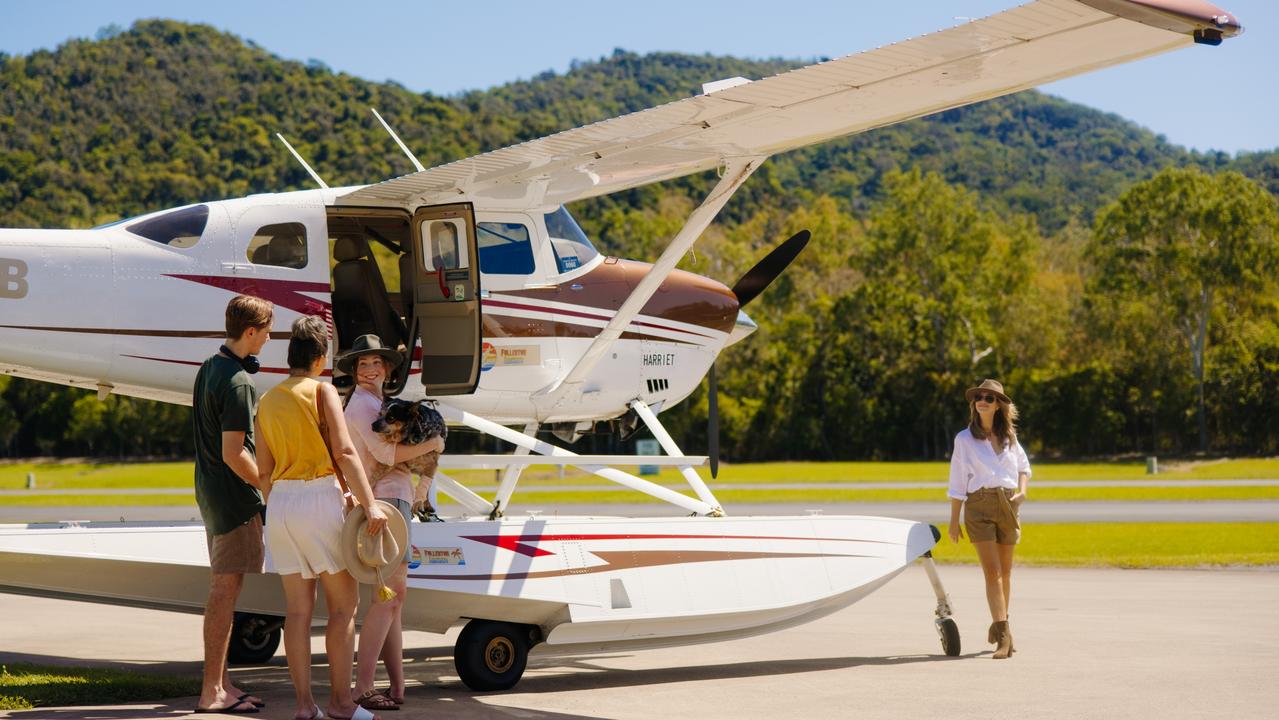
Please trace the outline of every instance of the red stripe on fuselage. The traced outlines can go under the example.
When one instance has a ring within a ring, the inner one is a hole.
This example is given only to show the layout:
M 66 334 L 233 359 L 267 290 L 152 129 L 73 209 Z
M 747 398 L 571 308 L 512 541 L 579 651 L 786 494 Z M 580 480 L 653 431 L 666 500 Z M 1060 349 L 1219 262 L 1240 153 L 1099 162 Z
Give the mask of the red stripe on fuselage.
M 321 315 L 331 312 L 331 303 L 316 299 L 301 293 L 316 293 L 331 294 L 330 283 L 255 278 L 200 275 L 168 274 L 167 276 L 223 289 L 231 292 L 258 297 L 290 310 L 305 315 Z

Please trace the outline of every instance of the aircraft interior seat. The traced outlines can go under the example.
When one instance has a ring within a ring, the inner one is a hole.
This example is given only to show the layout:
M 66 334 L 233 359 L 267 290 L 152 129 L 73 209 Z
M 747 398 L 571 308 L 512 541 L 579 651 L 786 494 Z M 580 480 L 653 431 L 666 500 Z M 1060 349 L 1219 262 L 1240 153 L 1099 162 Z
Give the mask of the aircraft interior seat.
M 304 241 L 301 237 L 291 234 L 282 234 L 273 236 L 266 246 L 268 250 L 267 256 L 270 264 L 290 268 L 302 268 L 306 266 L 307 256 Z
M 299 269 L 305 267 L 307 260 L 306 248 L 302 238 L 293 234 L 279 234 L 274 236 L 267 242 L 256 247 L 250 257 L 250 261 L 255 264 L 276 266 Z
M 384 282 L 378 269 L 367 257 L 367 247 L 361 239 L 346 236 L 336 239 L 333 252 L 336 263 L 333 269 L 332 311 L 339 350 L 345 349 L 360 335 L 372 333 L 378 335 L 386 345 L 393 347 L 406 342 L 406 332 L 403 322 L 392 306 Z

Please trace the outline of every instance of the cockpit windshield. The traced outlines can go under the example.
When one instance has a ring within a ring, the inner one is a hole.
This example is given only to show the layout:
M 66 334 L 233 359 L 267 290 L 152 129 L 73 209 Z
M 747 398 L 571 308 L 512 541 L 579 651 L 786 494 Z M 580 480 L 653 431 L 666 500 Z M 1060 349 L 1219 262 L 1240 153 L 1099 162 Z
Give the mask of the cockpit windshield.
M 566 273 L 581 267 L 599 255 L 599 253 L 566 209 L 562 206 L 544 216 L 547 231 L 556 259 L 559 273 Z

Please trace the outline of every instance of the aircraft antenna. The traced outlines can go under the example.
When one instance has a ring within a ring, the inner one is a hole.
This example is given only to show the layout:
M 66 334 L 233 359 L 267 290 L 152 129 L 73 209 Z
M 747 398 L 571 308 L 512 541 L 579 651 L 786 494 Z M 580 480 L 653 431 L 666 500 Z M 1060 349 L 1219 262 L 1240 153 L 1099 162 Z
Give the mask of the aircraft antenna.
M 371 107 L 370 109 L 375 116 L 409 159 L 419 173 L 426 169 L 409 149 L 401 139 L 379 113 L 376 109 Z
M 324 189 L 330 188 L 284 137 L 281 133 L 276 133 L 276 137 L 281 141 L 295 158 L 318 184 Z

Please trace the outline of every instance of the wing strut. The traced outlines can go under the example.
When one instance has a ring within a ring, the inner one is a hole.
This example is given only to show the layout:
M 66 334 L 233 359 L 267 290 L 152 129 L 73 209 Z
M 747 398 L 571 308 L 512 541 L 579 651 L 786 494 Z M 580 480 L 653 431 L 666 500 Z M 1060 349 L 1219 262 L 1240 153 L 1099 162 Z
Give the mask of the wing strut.
M 637 315 L 735 192 L 765 160 L 766 155 L 728 159 L 722 177 L 700 206 L 691 213 L 687 221 L 606 326 L 600 332 L 573 368 L 559 380 L 534 394 L 533 401 L 544 417 L 571 392 L 578 391 L 594 367 Z
M 461 424 L 539 454 L 563 460 L 572 460 L 570 464 L 616 483 L 675 505 L 700 516 L 716 515 L 717 509 L 702 501 L 676 492 L 670 489 L 617 469 L 594 464 L 591 456 L 581 456 L 483 418 L 441 402 L 437 407 L 447 421 Z M 488 509 L 490 513 L 497 508 L 496 504 L 490 504 Z

